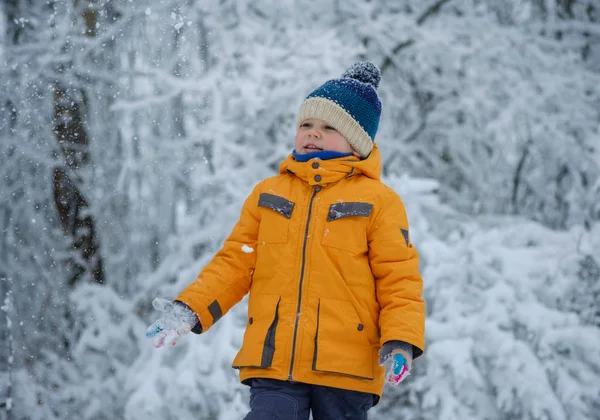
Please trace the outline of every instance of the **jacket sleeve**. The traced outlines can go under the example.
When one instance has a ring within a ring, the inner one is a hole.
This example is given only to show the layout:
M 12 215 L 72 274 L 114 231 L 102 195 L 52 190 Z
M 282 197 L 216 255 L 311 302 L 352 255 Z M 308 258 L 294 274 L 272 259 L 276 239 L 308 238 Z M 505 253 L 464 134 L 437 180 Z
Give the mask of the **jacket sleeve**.
M 206 332 L 210 327 L 224 315 L 248 293 L 256 261 L 256 246 L 260 219 L 258 209 L 259 186 L 256 186 L 243 205 L 240 218 L 221 248 L 204 268 L 193 282 L 175 299 L 185 304 L 195 312 L 198 317 L 202 328 L 202 332 Z
M 369 232 L 369 258 L 375 281 L 377 298 L 381 308 L 380 312 L 379 325 L 381 333 L 380 344 L 392 341 L 403 341 L 413 345 L 413 354 L 415 359 L 423 353 L 424 349 L 425 311 L 425 303 L 422 297 L 423 284 L 419 269 L 419 259 L 417 251 L 410 242 L 409 227 L 405 209 L 400 197 L 390 189 L 378 211 Z

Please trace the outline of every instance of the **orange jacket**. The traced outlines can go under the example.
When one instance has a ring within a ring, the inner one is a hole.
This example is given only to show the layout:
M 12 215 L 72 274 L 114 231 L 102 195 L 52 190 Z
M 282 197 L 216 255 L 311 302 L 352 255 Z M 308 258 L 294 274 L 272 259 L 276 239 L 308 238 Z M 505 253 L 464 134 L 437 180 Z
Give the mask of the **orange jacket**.
M 177 299 L 196 311 L 204 332 L 249 292 L 248 321 L 242 347 L 232 365 L 239 369 L 241 381 L 256 377 L 288 380 L 360 391 L 381 395 L 384 383 L 384 369 L 378 363 L 378 351 L 385 341 L 399 340 L 412 344 L 415 358 L 422 354 L 424 347 L 425 304 L 422 298 L 422 281 L 418 268 L 418 255 L 409 240 L 407 219 L 404 207 L 398 195 L 380 181 L 380 155 L 376 146 L 368 159 L 360 161 L 355 157 L 296 162 L 291 155 L 281 164 L 280 174 L 258 183 L 244 204 L 239 221 L 219 252 Z

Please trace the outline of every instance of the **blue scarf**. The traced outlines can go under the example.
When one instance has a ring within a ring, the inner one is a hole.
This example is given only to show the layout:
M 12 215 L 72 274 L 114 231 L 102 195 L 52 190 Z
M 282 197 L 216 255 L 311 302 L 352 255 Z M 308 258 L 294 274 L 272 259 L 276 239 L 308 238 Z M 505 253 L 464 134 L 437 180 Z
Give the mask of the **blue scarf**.
M 346 153 L 328 150 L 324 150 L 306 154 L 298 154 L 295 149 L 291 152 L 296 161 L 301 162 L 308 162 L 310 159 L 317 158 L 321 160 L 326 160 L 343 157 L 353 156 L 353 153 Z

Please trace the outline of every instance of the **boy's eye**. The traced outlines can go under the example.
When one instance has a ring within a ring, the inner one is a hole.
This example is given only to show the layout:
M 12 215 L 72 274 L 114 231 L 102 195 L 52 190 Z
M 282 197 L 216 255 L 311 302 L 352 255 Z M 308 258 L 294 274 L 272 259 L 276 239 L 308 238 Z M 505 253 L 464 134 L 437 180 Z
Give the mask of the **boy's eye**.
M 306 122 L 305 122 L 301 124 L 301 127 L 308 128 L 312 127 L 311 126 L 311 124 Z
M 332 130 L 337 131 L 334 127 L 327 125 L 324 127 L 326 130 Z

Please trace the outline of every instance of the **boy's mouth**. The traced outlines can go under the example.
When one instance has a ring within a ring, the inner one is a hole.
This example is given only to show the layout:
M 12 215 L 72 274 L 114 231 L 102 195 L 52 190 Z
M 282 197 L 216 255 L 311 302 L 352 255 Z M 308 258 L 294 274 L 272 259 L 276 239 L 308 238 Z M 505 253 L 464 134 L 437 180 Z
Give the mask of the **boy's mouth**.
M 324 150 L 311 143 L 309 143 L 304 146 L 305 151 L 314 152 Z

